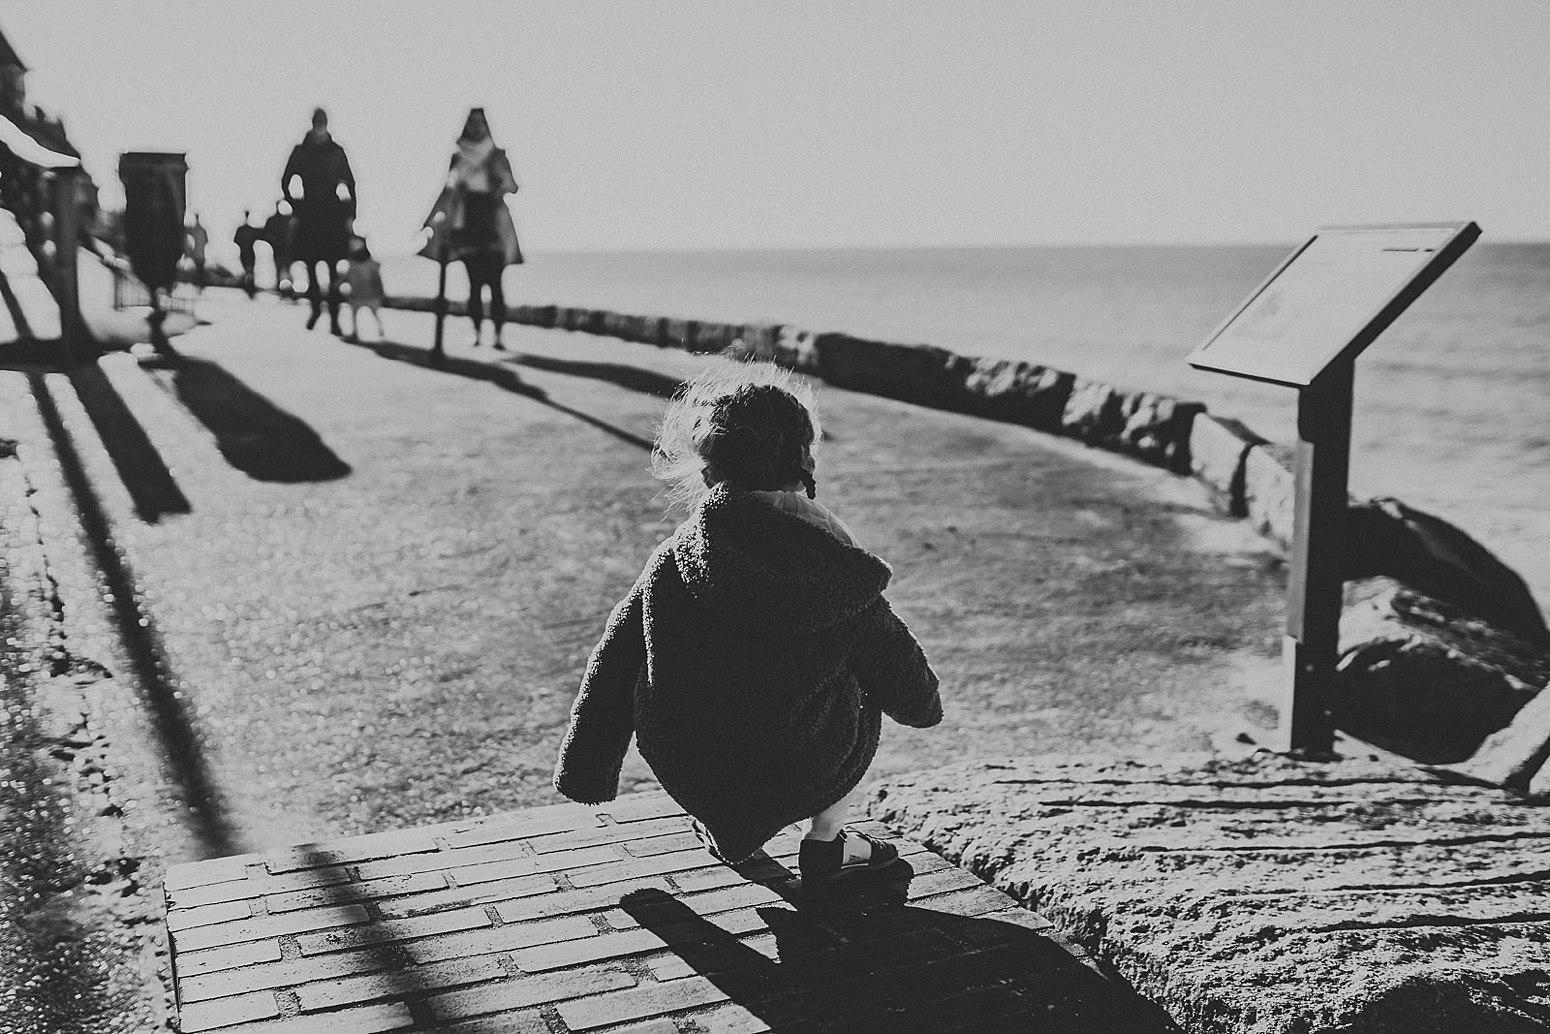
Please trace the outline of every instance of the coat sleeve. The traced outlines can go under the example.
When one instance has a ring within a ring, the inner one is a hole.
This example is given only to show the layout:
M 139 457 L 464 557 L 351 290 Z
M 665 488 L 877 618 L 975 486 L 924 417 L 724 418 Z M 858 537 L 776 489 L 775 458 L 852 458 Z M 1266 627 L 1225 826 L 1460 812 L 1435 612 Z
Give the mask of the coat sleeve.
M 504 150 L 496 149 L 491 162 L 491 170 L 492 178 L 497 185 L 497 193 L 502 194 L 518 192 L 519 187 L 507 155 Z
M 927 728 L 938 724 L 943 716 L 938 679 L 918 642 L 903 620 L 894 613 L 885 599 L 879 601 L 859 618 L 849 666 L 867 699 L 899 724 L 919 728 Z
M 591 804 L 612 800 L 617 796 L 620 770 L 633 733 L 634 689 L 645 661 L 642 590 L 638 585 L 613 611 L 587 665 L 560 751 L 554 778 L 554 788 L 571 800 Z
M 291 188 L 291 181 L 293 177 L 299 174 L 299 148 L 293 148 L 289 155 L 281 177 L 282 195 L 285 200 L 292 203 L 296 200 L 293 196 Z
M 348 197 L 345 202 L 350 216 L 355 217 L 358 212 L 358 198 L 355 178 L 346 154 L 341 147 L 339 152 L 340 162 L 342 167 L 340 171 L 341 180 L 348 189 Z

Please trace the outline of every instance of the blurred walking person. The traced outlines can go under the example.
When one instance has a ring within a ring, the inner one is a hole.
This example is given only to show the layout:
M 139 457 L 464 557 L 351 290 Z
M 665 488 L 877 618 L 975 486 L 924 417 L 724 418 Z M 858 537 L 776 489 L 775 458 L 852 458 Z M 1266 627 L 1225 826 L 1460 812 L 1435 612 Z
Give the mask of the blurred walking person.
M 275 288 L 281 297 L 289 299 L 294 296 L 291 277 L 291 268 L 293 260 L 293 218 L 290 205 L 282 200 L 277 203 L 275 211 L 264 223 L 262 229 L 262 239 L 270 245 L 275 274 Z
M 250 223 L 251 211 L 245 210 L 242 224 L 238 227 L 233 236 L 233 242 L 238 249 L 242 288 L 251 300 L 256 294 L 256 245 L 261 236 L 261 230 Z
M 452 156 L 445 186 L 425 224 L 432 234 L 418 254 L 440 261 L 463 261 L 469 283 L 468 313 L 473 325 L 471 345 L 479 346 L 485 313 L 484 293 L 488 292 L 490 318 L 494 329 L 493 348 L 503 349 L 502 330 L 506 315 L 502 278 L 506 266 L 524 262 L 505 196 L 519 190 L 506 152 L 494 144 L 483 108 L 471 108 Z
M 311 130 L 292 151 L 282 174 L 282 193 L 295 212 L 295 257 L 308 268 L 307 292 L 311 313 L 306 325 L 310 330 L 319 320 L 323 303 L 320 270 L 328 269 L 328 306 L 331 333 L 342 334 L 338 318 L 341 301 L 339 264 L 347 258 L 351 226 L 356 213 L 356 183 L 343 148 L 330 136 L 326 112 L 319 107 L 313 113 Z
M 194 213 L 192 222 L 186 232 L 186 253 L 192 265 L 193 282 L 197 290 L 202 292 L 206 283 L 206 255 L 209 237 L 207 230 L 201 222 L 198 213 Z

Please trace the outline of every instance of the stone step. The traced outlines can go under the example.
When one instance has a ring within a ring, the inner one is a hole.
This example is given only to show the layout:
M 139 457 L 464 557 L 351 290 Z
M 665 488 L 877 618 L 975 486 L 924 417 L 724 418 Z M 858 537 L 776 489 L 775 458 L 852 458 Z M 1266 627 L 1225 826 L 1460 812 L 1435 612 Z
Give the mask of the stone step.
M 1168 1019 L 1104 976 L 1046 921 L 972 875 L 873 821 L 857 826 L 900 846 L 900 865 L 825 888 L 804 888 L 795 871 L 799 834 L 789 829 L 740 866 L 721 865 L 698 844 L 681 809 L 663 793 L 629 794 L 596 809 L 567 804 L 174 866 L 166 876 L 167 918 L 182 1031 L 187 1032 L 567 1031 L 968 1030 L 1028 1029 L 1030 1022 L 1109 1032 L 1171 1030 Z

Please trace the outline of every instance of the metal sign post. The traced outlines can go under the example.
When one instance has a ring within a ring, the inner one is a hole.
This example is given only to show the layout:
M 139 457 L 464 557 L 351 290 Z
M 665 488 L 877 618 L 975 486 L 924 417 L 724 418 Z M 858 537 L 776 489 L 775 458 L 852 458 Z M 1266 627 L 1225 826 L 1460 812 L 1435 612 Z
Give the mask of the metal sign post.
M 1348 359 L 1333 364 L 1298 394 L 1294 540 L 1289 574 L 1283 662 L 1290 669 L 1285 676 L 1288 699 L 1282 702 L 1278 749 L 1300 748 L 1326 754 L 1334 745 L 1329 713 L 1338 644 L 1346 564 L 1345 538 L 1354 364 Z
M 1284 693 L 1276 749 L 1328 753 L 1334 744 L 1330 710 L 1338 652 L 1346 561 L 1345 548 L 1354 364 L 1356 357 L 1480 236 L 1479 227 L 1472 223 L 1326 227 L 1293 253 L 1187 360 L 1194 367 L 1298 388 L 1294 539 L 1289 573 L 1286 633 L 1283 643 Z

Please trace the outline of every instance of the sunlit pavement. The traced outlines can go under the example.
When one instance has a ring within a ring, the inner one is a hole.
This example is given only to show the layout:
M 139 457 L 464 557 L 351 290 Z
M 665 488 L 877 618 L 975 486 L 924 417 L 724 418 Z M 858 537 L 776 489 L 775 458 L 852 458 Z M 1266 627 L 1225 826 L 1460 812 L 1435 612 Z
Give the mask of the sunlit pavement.
M 352 344 L 304 325 L 305 307 L 213 289 L 199 302 L 204 324 L 174 339 L 175 363 L 115 354 L 72 374 L 0 375 L 24 448 L 52 578 L 63 602 L 62 630 L 95 731 L 112 743 L 113 783 L 140 855 L 170 865 L 469 819 L 550 804 L 553 755 L 581 666 L 607 611 L 669 526 L 647 467 L 650 438 L 666 395 L 705 358 L 560 331 L 508 327 L 505 353 L 466 345 L 466 320 L 449 324 L 447 357 L 432 362 L 430 316 L 388 311 L 385 341 Z M 904 566 L 894 597 L 906 614 L 925 615 L 934 658 L 959 692 L 954 719 L 928 736 L 896 735 L 879 756 L 883 772 L 939 764 L 975 749 L 1016 750 L 1028 739 L 1003 717 L 1025 694 L 1009 674 L 1028 671 L 1031 621 L 1003 605 L 1047 569 L 1049 552 L 1101 575 L 1121 568 L 1117 551 L 1140 550 L 1155 570 L 1169 515 L 1138 519 L 1177 479 L 1016 428 L 824 388 L 829 432 L 820 489 Z M 1113 691 L 1124 699 L 1099 706 L 1085 694 L 1043 714 L 1094 740 L 1167 748 L 1203 742 L 1204 730 L 1245 706 L 1229 639 L 1220 668 L 1147 663 Z M 1198 559 L 1179 561 L 1200 575 L 1158 577 L 1184 600 L 1202 596 L 1190 578 L 1220 579 L 1204 596 L 1236 592 L 1244 628 L 1276 606 L 1280 588 L 1258 574 Z M 653 789 L 649 771 L 632 757 L 622 789 Z M 1158 598 L 1159 622 L 1199 620 Z M 980 538 L 997 543 L 995 553 L 973 559 Z

